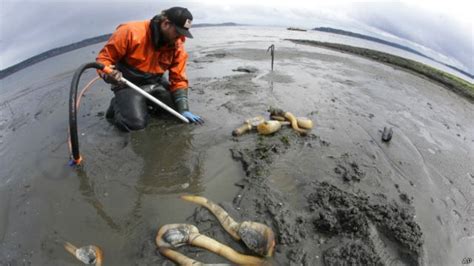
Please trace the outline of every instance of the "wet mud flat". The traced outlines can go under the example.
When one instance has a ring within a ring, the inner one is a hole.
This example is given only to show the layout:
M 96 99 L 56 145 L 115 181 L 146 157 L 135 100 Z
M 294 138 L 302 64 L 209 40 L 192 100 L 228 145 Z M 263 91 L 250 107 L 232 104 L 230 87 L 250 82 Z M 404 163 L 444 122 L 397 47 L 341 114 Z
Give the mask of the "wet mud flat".
M 301 148 L 305 146 L 323 148 L 329 145 L 314 134 L 302 138 L 290 131 L 278 133 L 272 137 L 254 137 L 255 143 L 241 145 L 236 138 L 236 147 L 231 149 L 232 157 L 241 163 L 247 176 L 235 185 L 241 188 L 232 202 L 223 202 L 222 207 L 236 219 L 242 221 L 246 220 L 261 221 L 274 229 L 277 237 L 277 246 L 275 255 L 267 261 L 272 265 L 388 265 L 392 263 L 410 265 L 422 265 L 423 235 L 419 226 L 414 220 L 414 206 L 389 200 L 382 194 L 368 194 L 361 191 L 349 192 L 320 179 L 317 175 L 293 176 L 293 182 L 297 183 L 298 196 L 295 203 L 291 204 L 287 195 L 269 180 L 274 162 L 280 160 L 284 160 L 288 150 Z M 249 254 L 249 250 L 230 238 L 206 209 L 198 208 L 188 221 L 203 229 L 203 233 L 225 243 L 242 253 Z M 183 248 L 182 252 L 204 261 L 226 262 L 220 259 L 193 248 Z
M 354 81 L 350 75 L 340 80 L 336 75 L 320 73 L 332 83 L 331 89 L 313 94 L 305 94 L 305 89 L 318 85 L 323 86 L 317 78 L 305 80 L 291 75 L 295 69 L 281 70 L 281 63 L 275 72 L 260 69 L 261 61 L 270 61 L 257 49 L 241 48 L 241 49 L 213 51 L 195 60 L 195 64 L 251 59 L 258 61 L 232 67 L 232 71 L 242 73 L 217 79 L 203 80 L 194 88 L 199 93 L 211 95 L 206 101 L 216 103 L 219 109 L 244 118 L 256 113 L 263 114 L 269 105 L 278 105 L 310 117 L 316 121 L 316 126 L 311 135 L 303 137 L 286 128 L 271 136 L 258 136 L 253 134 L 231 139 L 235 144 L 230 150 L 233 159 L 240 162 L 246 174 L 242 181 L 235 183 L 241 189 L 231 202 L 221 202 L 222 206 L 238 220 L 250 220 L 262 222 L 274 229 L 277 236 L 276 255 L 268 262 L 278 265 L 300 264 L 307 265 L 424 265 L 446 261 L 462 260 L 472 245 L 472 225 L 469 218 L 463 215 L 461 241 L 469 246 L 459 250 L 462 255 L 452 255 L 457 252 L 449 251 L 449 258 L 442 259 L 434 254 L 445 247 L 455 248 L 446 242 L 442 244 L 432 242 L 432 226 L 420 225 L 426 218 L 431 225 L 436 220 L 442 228 L 446 224 L 430 214 L 416 212 L 417 208 L 426 208 L 428 204 L 436 205 L 435 194 L 418 195 L 438 171 L 431 168 L 428 157 L 417 146 L 424 142 L 415 138 L 407 140 L 409 134 L 404 127 L 411 127 L 411 121 L 388 121 L 391 112 L 397 113 L 398 99 L 393 106 L 370 92 L 365 102 L 349 97 L 344 93 L 338 97 L 336 92 L 330 91 L 339 85 L 345 89 L 360 86 L 374 86 L 370 80 Z M 204 233 L 211 236 L 243 253 L 249 254 L 249 250 L 232 240 L 219 225 L 211 214 L 203 208 L 198 208 L 188 221 L 204 229 Z M 314 67 L 319 70 L 320 65 L 307 63 L 304 57 L 328 62 L 332 60 L 348 64 L 348 68 L 357 67 L 352 60 L 345 56 L 336 58 L 338 54 L 319 52 L 312 54 L 305 49 L 292 51 L 283 47 L 277 55 L 290 65 L 295 62 L 309 68 Z M 399 134 L 392 143 L 409 141 L 408 146 L 384 142 L 380 140 L 383 122 L 396 127 Z M 222 262 L 226 261 L 193 248 L 184 248 L 182 251 L 206 262 Z M 471 212 L 472 193 L 467 189 L 460 189 L 460 200 L 465 202 L 467 212 Z M 438 87 L 434 81 L 419 95 L 409 95 L 400 97 L 414 97 L 418 101 L 431 98 L 428 91 L 431 86 Z M 375 98 L 387 105 L 388 112 L 368 107 Z M 383 80 L 391 70 L 382 68 L 377 63 L 376 80 Z M 461 140 L 468 145 L 467 157 L 472 159 L 472 137 Z M 462 100 L 461 108 L 472 108 L 469 101 L 449 93 L 450 97 Z M 472 180 L 464 174 L 462 183 L 472 187 Z M 395 89 L 390 81 L 381 87 L 388 90 Z M 469 174 L 473 168 L 464 163 L 465 169 Z M 456 222 L 458 216 L 452 212 L 448 214 Z M 472 123 L 464 120 L 463 126 L 472 127 Z M 323 118 L 325 112 L 333 117 Z M 431 111 L 433 107 L 430 102 L 427 106 Z M 423 79 L 413 75 L 413 80 Z M 402 79 L 398 85 L 404 87 Z M 412 75 L 409 71 L 403 77 Z M 340 118 L 348 124 L 342 124 Z M 342 134 L 333 133 L 342 130 Z
M 276 234 L 276 253 L 269 262 L 275 265 L 333 265 L 348 264 L 381 265 L 457 265 L 474 250 L 474 189 L 474 125 L 472 118 L 474 107 L 470 101 L 434 82 L 392 66 L 345 53 L 291 42 L 284 39 L 320 37 L 314 33 L 252 27 L 232 27 L 223 31 L 210 28 L 196 30 L 195 39 L 201 40 L 187 44 L 189 53 L 188 76 L 191 82 L 190 108 L 207 121 L 203 126 L 183 125 L 165 113 L 154 116 L 147 130 L 128 134 L 117 131 L 103 117 L 111 96 L 106 84 L 100 83 L 83 98 L 80 120 L 80 143 L 87 162 L 81 171 L 73 171 L 65 165 L 67 158 L 66 120 L 68 87 L 77 63 L 94 57 L 100 45 L 60 56 L 31 67 L 27 75 L 21 71 L 2 80 L 6 88 L 1 103 L 0 138 L 2 159 L 0 173 L 0 264 L 42 264 L 73 265 L 76 261 L 61 247 L 64 240 L 80 245 L 95 244 L 104 248 L 106 265 L 174 265 L 158 253 L 154 239 L 159 228 L 167 223 L 188 223 L 196 225 L 200 232 L 246 254 L 252 254 L 243 244 L 235 241 L 227 234 L 209 211 L 178 199 L 182 194 L 197 194 L 217 202 L 237 221 L 251 220 L 269 225 Z M 235 138 L 230 133 L 246 119 L 259 115 L 267 116 L 270 105 L 312 119 L 316 125 L 308 136 L 301 136 L 287 127 L 270 136 L 260 136 L 253 132 Z M 183 254 L 206 263 L 227 263 L 226 259 L 201 249 L 185 246 L 178 249 Z M 391 142 L 380 141 L 383 127 L 394 128 Z M 274 72 L 270 68 L 270 58 L 266 50 L 272 44 L 276 46 Z M 84 82 L 96 76 L 93 72 L 85 74 Z
M 386 53 L 368 49 L 341 44 L 323 42 L 307 40 L 288 39 L 296 43 L 323 47 L 343 52 L 347 52 L 369 58 L 379 62 L 383 62 L 389 64 L 400 67 L 407 71 L 412 71 L 417 74 L 424 76 L 433 81 L 438 82 L 447 88 L 473 101 L 474 101 L 474 84 L 471 83 L 446 72 L 436 69 L 415 61 Z
M 233 157 L 242 162 L 247 174 L 239 199 L 235 202 L 239 209 L 244 209 L 243 213 L 251 213 L 263 221 L 268 221 L 276 230 L 280 244 L 275 259 L 279 264 L 298 263 L 313 265 L 323 262 L 327 265 L 354 264 L 376 265 L 397 262 L 419 265 L 423 242 L 423 235 L 420 228 L 413 218 L 414 208 L 389 201 L 384 195 L 368 195 L 360 191 L 356 193 L 347 192 L 325 181 L 319 181 L 317 176 L 294 176 L 295 181 L 298 185 L 299 196 L 295 207 L 288 204 L 284 194 L 267 182 L 266 174 L 271 173 L 272 163 L 275 157 L 285 157 L 285 151 L 293 146 L 315 146 L 324 149 L 328 144 L 323 142 L 314 134 L 299 140 L 295 134 L 270 140 L 260 139 L 256 148 L 239 148 L 232 150 Z

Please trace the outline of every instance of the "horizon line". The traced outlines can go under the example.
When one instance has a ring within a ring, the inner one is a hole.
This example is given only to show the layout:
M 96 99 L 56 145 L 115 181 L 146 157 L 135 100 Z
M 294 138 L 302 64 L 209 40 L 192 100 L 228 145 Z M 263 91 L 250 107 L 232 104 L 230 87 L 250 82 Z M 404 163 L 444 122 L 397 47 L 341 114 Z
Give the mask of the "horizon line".
M 22 61 L 0 70 L 0 80 L 17 72 L 23 69 L 48 59 L 68 52 L 106 41 L 107 41 L 113 33 L 109 33 L 87 38 L 80 41 L 57 47 L 51 49 L 30 57 Z M 427 58 L 435 62 L 440 63 L 474 80 L 474 73 L 470 73 L 449 64 L 437 60 L 425 55 L 417 50 L 407 47 L 397 43 L 393 43 L 396 47 L 385 43 L 392 43 L 369 35 L 360 34 L 355 32 L 342 30 L 340 29 L 329 27 L 314 27 L 309 29 L 310 30 L 317 31 L 322 28 L 330 28 L 335 30 L 362 36 L 365 36 L 371 38 L 365 40 L 381 43 L 393 47 L 413 53 Z M 193 25 L 196 28 L 202 27 L 223 26 L 253 26 L 249 24 L 241 24 L 233 22 L 226 22 L 222 23 L 201 23 Z M 277 26 L 280 27 L 285 27 L 288 29 L 289 26 Z M 362 38 L 355 36 L 351 36 L 349 37 Z M 331 32 L 337 34 L 337 32 Z M 347 36 L 346 34 L 341 34 Z

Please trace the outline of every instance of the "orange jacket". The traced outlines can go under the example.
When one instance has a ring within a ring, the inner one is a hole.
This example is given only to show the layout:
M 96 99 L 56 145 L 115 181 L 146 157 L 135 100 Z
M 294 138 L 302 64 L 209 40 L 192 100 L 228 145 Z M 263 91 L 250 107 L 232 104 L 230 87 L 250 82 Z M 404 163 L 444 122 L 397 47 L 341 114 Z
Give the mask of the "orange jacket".
M 176 41 L 174 45 L 169 46 L 165 45 L 157 48 L 154 47 L 150 25 L 150 20 L 146 21 L 137 21 L 119 25 L 108 41 L 98 55 L 96 61 L 101 63 L 107 66 L 115 64 L 122 73 L 125 78 L 138 85 L 146 84 L 148 80 L 153 80 L 149 77 L 160 78 L 165 71 L 169 70 L 170 91 L 173 92 L 179 89 L 188 89 L 188 80 L 185 72 L 188 55 L 184 49 L 185 36 Z

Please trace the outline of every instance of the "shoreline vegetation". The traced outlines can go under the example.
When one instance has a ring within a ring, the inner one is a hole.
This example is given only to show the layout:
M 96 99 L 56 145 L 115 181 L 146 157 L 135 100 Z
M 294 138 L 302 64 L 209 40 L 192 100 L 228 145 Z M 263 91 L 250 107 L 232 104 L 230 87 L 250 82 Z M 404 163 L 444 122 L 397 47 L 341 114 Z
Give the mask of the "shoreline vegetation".
M 457 77 L 449 73 L 445 72 L 415 61 L 390 54 L 369 49 L 334 43 L 323 42 L 310 40 L 294 39 L 284 39 L 298 44 L 314 46 L 325 48 L 341 52 L 345 52 L 357 55 L 380 62 L 399 67 L 410 72 L 413 72 L 427 78 L 440 84 L 452 91 L 466 98 L 472 102 L 474 102 L 474 84 Z
M 296 27 L 288 27 L 287 30 L 297 31 L 301 31 L 305 32 L 308 30 Z
M 474 75 L 467 72 L 459 68 L 449 64 L 442 62 L 406 46 L 396 43 L 387 41 L 385 40 L 370 36 L 343 30 L 327 27 L 319 27 L 311 30 L 343 35 L 351 37 L 362 39 L 374 42 L 379 43 L 393 47 L 424 57 L 435 62 L 439 63 L 460 73 L 474 80 Z

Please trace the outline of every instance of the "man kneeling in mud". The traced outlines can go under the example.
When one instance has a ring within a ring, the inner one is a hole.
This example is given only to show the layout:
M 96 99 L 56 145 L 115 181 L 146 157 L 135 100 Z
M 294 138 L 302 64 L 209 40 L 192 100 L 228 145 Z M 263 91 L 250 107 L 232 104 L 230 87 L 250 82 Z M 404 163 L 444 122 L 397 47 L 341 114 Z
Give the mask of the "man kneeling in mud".
M 112 122 L 119 128 L 126 131 L 140 130 L 146 128 L 149 118 L 149 111 L 156 107 L 143 96 L 120 81 L 122 76 L 164 102 L 174 108 L 191 122 L 196 123 L 203 123 L 202 119 L 189 111 L 188 102 L 188 80 L 186 76 L 186 63 L 188 56 L 184 48 L 185 37 L 193 38 L 189 30 L 193 18 L 191 13 L 186 8 L 178 7 L 173 7 L 161 12 L 150 20 L 131 22 L 119 25 L 95 60 L 114 69 L 111 74 L 99 73 L 106 82 L 112 84 L 112 90 L 115 95 L 111 102 L 106 114 L 107 119 Z M 169 80 L 164 79 L 163 74 L 168 71 Z

